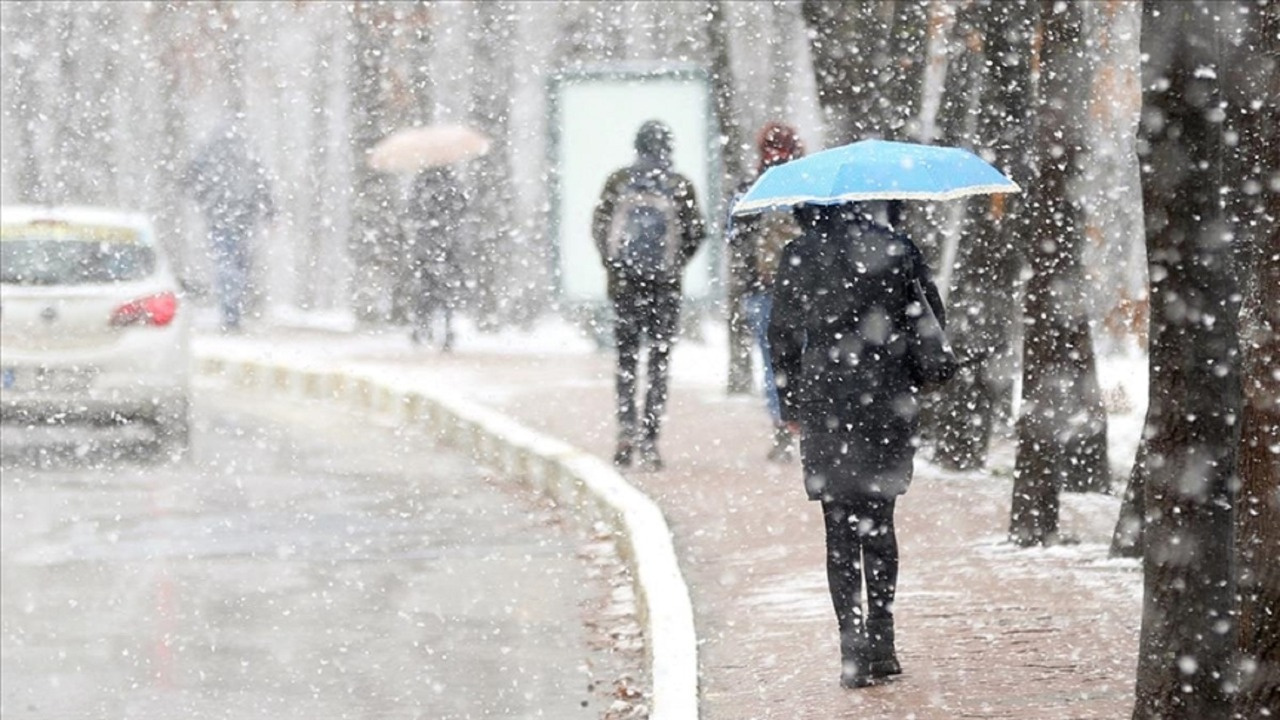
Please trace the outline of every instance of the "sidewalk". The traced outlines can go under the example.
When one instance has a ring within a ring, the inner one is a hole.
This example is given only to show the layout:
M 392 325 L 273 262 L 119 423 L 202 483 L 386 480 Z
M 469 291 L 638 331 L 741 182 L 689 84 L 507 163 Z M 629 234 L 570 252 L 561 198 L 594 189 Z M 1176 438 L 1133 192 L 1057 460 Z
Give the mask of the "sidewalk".
M 727 398 L 723 388 L 724 362 L 714 340 L 705 344 L 684 340 L 675 353 L 669 415 L 660 444 L 668 469 L 658 474 L 626 473 L 627 479 L 657 502 L 666 515 L 693 602 L 698 639 L 702 717 L 711 720 L 747 718 L 1003 718 L 1034 719 L 1127 717 L 1131 707 L 1141 601 L 1141 577 L 1135 562 L 1107 560 L 1106 547 L 1118 502 L 1112 497 L 1065 495 L 1062 528 L 1084 540 L 1078 547 L 1017 551 L 1002 542 L 1008 518 L 1012 451 L 1002 443 L 990 472 L 947 474 L 918 457 L 916 480 L 897 511 L 902 564 L 896 613 L 903 676 L 890 684 L 856 691 L 841 690 L 835 624 L 826 589 L 820 510 L 804 498 L 798 464 L 778 465 L 764 461 L 771 429 L 759 398 Z M 426 376 L 452 391 L 605 459 L 612 455 L 615 428 L 612 413 L 612 353 L 598 353 L 571 337 L 554 349 L 544 338 L 462 336 L 454 354 L 414 347 L 400 336 L 369 338 L 302 329 L 206 341 L 263 344 Z

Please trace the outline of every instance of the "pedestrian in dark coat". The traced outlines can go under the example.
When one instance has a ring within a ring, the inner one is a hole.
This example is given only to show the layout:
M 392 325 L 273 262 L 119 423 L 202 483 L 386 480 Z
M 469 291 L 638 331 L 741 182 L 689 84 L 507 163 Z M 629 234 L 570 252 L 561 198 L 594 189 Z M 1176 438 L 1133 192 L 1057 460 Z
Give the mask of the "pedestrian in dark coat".
M 828 579 L 841 636 L 842 666 L 841 683 L 850 688 L 869 684 L 873 678 L 900 673 L 893 645 L 893 605 L 899 561 L 893 523 L 895 499 L 906 491 L 911 479 L 918 420 L 917 387 L 908 364 L 908 346 L 921 310 L 912 283 L 917 280 L 940 323 L 945 322 L 942 304 L 922 255 L 909 238 L 873 221 L 866 205 L 827 206 L 803 206 L 796 212 L 804 233 L 785 247 L 778 267 L 769 333 L 772 360 L 779 387 L 783 419 L 800 433 L 804 480 L 808 498 L 822 503 L 826 527 Z M 865 570 L 868 602 L 864 613 L 861 589 Z
M 205 217 L 210 237 L 210 248 L 215 267 L 216 286 L 224 331 L 236 331 L 240 329 L 250 283 L 251 258 L 250 237 L 257 221 L 274 217 L 275 209 L 270 190 L 270 183 L 265 167 L 250 153 L 249 144 L 239 124 L 225 121 L 214 133 L 187 167 L 182 177 L 182 184 L 194 197 Z
M 662 121 L 645 121 L 635 136 L 636 161 L 610 174 L 593 215 L 592 234 L 607 275 L 608 295 L 613 304 L 618 361 L 615 379 L 619 436 L 613 462 L 619 466 L 629 466 L 637 449 L 640 468 L 654 471 L 663 468 L 657 444 L 667 393 L 669 355 L 676 339 L 681 301 L 681 275 L 706 235 L 693 184 L 672 167 L 672 132 Z M 638 420 L 636 398 L 641 341 L 647 340 L 649 381 L 642 415 Z
M 415 176 L 410 192 L 408 208 L 410 241 L 407 250 L 410 272 L 408 291 L 412 296 L 407 304 L 411 310 L 413 327 L 410 338 L 416 343 L 432 339 L 436 312 L 443 314 L 444 332 L 442 350 L 451 351 L 454 340 L 452 321 L 454 309 L 463 281 L 458 249 L 467 202 L 456 175 L 448 166 L 424 168 Z

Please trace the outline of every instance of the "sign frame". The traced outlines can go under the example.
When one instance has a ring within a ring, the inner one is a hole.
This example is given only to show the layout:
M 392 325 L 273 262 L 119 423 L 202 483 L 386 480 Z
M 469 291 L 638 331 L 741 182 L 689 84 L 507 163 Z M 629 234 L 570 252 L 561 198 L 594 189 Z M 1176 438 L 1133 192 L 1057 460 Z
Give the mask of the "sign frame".
M 723 301 L 725 293 L 722 240 L 724 220 L 718 213 L 723 204 L 723 175 L 718 121 L 713 91 L 708 73 L 700 67 L 664 65 L 655 66 L 619 65 L 597 66 L 558 72 L 548 79 L 547 88 L 549 142 L 547 148 L 549 193 L 549 272 L 557 301 L 564 308 L 597 307 L 608 303 L 603 293 L 596 297 L 571 296 L 567 293 L 563 266 L 566 224 L 564 215 L 565 185 L 562 153 L 566 140 L 563 134 L 565 105 L 563 94 L 567 88 L 598 82 L 645 85 L 676 82 L 700 84 L 705 122 L 703 132 L 705 165 L 700 172 L 686 168 L 684 174 L 701 187 L 698 199 L 706 227 L 706 236 L 689 269 L 701 261 L 706 263 L 706 274 L 703 293 L 689 295 L 687 278 L 683 303 L 694 306 L 712 305 Z M 625 133 L 625 142 L 630 146 L 636 127 L 610 129 Z M 677 129 L 675 140 L 678 155 L 682 140 Z M 653 118 L 664 119 L 660 109 L 652 113 Z M 598 196 L 603 184 L 593 192 Z M 618 169 L 610 166 L 606 174 Z

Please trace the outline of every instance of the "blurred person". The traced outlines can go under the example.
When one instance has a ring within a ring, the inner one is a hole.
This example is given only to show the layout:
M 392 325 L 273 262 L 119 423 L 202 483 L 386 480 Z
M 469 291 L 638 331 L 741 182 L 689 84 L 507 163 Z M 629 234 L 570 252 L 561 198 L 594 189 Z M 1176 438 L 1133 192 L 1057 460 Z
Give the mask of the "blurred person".
M 462 283 L 462 270 L 457 255 L 457 242 L 467 204 L 467 199 L 453 170 L 448 165 L 421 169 L 415 176 L 411 186 L 408 206 L 409 220 L 409 237 L 406 250 L 410 273 L 407 289 L 410 296 L 405 304 L 409 309 L 412 323 L 411 338 L 415 344 L 432 340 L 436 313 L 443 315 L 442 350 L 451 351 L 454 342 L 453 313 Z
M 794 456 L 794 437 L 781 415 L 776 384 L 771 362 L 767 330 L 773 299 L 773 280 L 782 248 L 801 233 L 793 212 L 788 211 L 770 211 L 742 217 L 729 216 L 726 237 L 744 259 L 740 268 L 743 291 L 741 308 L 760 350 L 763 368 L 763 390 L 768 411 L 774 427 L 772 443 L 766 458 L 775 461 L 790 461 Z M 761 130 L 757 138 L 759 161 L 756 177 L 745 182 L 738 188 L 735 199 L 745 193 L 760 175 L 770 168 L 790 161 L 804 155 L 804 148 L 794 128 L 779 122 L 769 122 Z
M 250 278 L 251 257 L 250 240 L 254 227 L 260 219 L 272 220 L 275 213 L 267 171 L 250 151 L 249 144 L 238 122 L 230 121 L 220 126 L 203 146 L 185 170 L 182 183 L 200 207 L 208 226 L 211 253 L 215 264 L 215 284 L 221 316 L 221 328 L 233 333 L 241 328 Z
M 672 131 L 663 123 L 652 119 L 642 124 L 634 139 L 637 160 L 609 176 L 593 215 L 592 233 L 607 276 L 607 286 L 615 317 L 614 332 L 618 356 L 615 380 L 619 434 L 613 463 L 624 468 L 636 460 L 641 468 L 652 472 L 663 467 L 657 444 L 667 394 L 669 355 L 676 338 L 681 301 L 681 274 L 704 238 L 705 231 L 692 182 L 672 169 Z M 642 417 L 637 418 L 636 398 L 640 348 L 645 339 L 648 343 L 648 385 Z
M 825 521 L 828 581 L 839 630 L 842 663 L 840 681 L 845 688 L 861 687 L 901 672 L 894 645 L 893 607 L 898 571 L 898 551 L 893 519 L 896 499 L 907 490 L 912 476 L 919 408 L 916 397 L 925 382 L 914 361 L 924 331 L 921 318 L 928 317 L 940 331 L 945 322 L 943 306 L 922 254 L 910 239 L 872 220 L 870 202 L 835 206 L 801 206 L 796 212 L 803 234 L 783 249 L 774 286 L 774 303 L 768 331 L 773 365 L 778 381 L 782 418 L 799 434 L 805 487 L 809 500 L 820 501 Z M 861 592 L 866 579 L 866 606 Z

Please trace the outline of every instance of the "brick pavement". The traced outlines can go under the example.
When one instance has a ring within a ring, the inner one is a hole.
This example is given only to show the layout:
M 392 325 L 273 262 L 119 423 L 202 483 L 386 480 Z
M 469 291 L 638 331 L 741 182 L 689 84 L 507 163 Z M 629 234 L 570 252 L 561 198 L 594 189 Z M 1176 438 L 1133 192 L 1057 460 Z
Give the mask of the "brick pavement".
M 667 470 L 651 474 L 627 472 L 628 478 L 659 503 L 667 516 L 693 600 L 700 648 L 702 714 L 707 720 L 841 718 L 1013 718 L 1033 720 L 1128 717 L 1141 604 L 1141 579 L 1135 563 L 1105 559 L 1105 544 L 1116 506 L 1113 498 L 1066 496 L 1063 529 L 1083 538 L 1080 547 L 1018 551 L 1002 542 L 1007 519 L 1012 458 L 1005 442 L 990 472 L 947 474 L 917 459 L 917 477 L 898 512 L 902 564 L 896 613 L 903 677 L 885 685 L 851 692 L 838 687 L 838 644 L 825 584 L 821 518 L 817 504 L 805 500 L 797 466 L 764 461 L 770 427 L 758 398 L 726 398 L 722 388 L 680 381 L 680 353 L 662 443 Z M 407 349 L 402 352 L 378 351 L 361 359 L 427 372 L 451 389 L 604 458 L 612 454 L 612 354 L 538 355 L 463 351 L 450 355 Z

